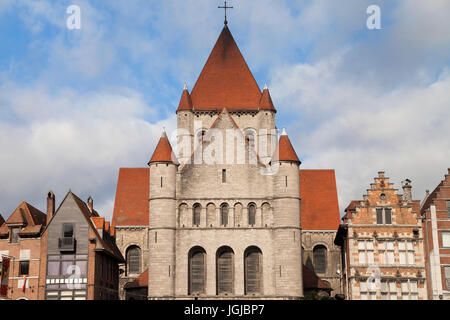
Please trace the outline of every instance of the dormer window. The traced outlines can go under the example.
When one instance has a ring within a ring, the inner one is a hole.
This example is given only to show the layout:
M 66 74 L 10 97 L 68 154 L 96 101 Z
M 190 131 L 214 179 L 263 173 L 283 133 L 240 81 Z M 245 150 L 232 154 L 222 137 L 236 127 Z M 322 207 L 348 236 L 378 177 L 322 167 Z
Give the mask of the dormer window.
M 376 214 L 377 224 L 392 224 L 392 212 L 391 214 L 392 209 L 390 208 L 377 208 L 376 210 Z
M 18 243 L 19 241 L 19 228 L 17 227 L 13 227 L 15 228 L 11 228 L 11 243 Z

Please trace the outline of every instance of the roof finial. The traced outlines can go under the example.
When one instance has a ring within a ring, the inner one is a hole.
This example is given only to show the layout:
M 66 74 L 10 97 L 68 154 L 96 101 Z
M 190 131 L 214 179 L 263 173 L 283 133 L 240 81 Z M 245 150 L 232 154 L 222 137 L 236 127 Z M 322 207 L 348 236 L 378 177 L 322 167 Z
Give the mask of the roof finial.
M 163 129 L 161 137 L 167 137 L 166 130 L 166 129 L 164 126 Z
M 267 83 L 265 83 L 264 88 L 264 90 L 267 90 L 268 88 Z
M 227 17 L 226 10 L 229 9 L 233 9 L 233 7 L 229 7 L 228 8 L 227 3 L 225 0 L 225 3 L 223 7 L 221 6 L 217 7 L 225 10 L 225 19 L 224 24 L 227 25 Z
M 184 84 L 184 90 L 188 90 L 188 88 L 186 82 Z
M 287 133 L 285 127 L 283 127 L 283 130 L 281 135 L 283 135 L 287 136 Z

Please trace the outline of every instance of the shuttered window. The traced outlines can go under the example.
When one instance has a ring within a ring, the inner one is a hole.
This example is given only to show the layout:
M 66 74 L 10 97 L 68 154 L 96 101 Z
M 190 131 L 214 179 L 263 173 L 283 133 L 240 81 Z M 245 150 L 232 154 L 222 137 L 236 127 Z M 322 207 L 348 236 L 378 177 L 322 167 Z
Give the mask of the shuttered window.
M 228 206 L 227 204 L 223 204 L 221 207 L 221 224 L 222 226 L 226 226 L 228 223 Z
M 193 214 L 193 226 L 200 226 L 200 220 L 201 206 L 199 204 L 195 204 L 197 205 L 194 205 Z
M 205 281 L 206 277 L 205 272 L 205 255 L 204 251 L 198 250 L 191 254 L 189 263 L 190 279 L 189 283 L 190 285 L 190 294 L 196 294 L 205 293 Z
M 140 271 L 140 249 L 137 247 L 132 247 L 128 249 L 127 254 L 128 269 L 128 273 L 139 273 Z
M 230 248 L 221 250 L 217 256 L 217 294 L 231 294 L 233 291 L 233 253 Z
M 254 294 L 261 293 L 261 253 L 257 248 L 251 249 L 246 252 L 245 257 L 245 290 L 246 294 Z
M 256 215 L 256 206 L 254 204 L 250 204 L 248 207 L 248 224 L 252 226 L 255 225 Z
M 313 249 L 314 265 L 314 271 L 317 273 L 325 273 L 326 269 L 326 254 L 327 250 L 326 247 L 322 246 L 323 245 L 318 245 Z

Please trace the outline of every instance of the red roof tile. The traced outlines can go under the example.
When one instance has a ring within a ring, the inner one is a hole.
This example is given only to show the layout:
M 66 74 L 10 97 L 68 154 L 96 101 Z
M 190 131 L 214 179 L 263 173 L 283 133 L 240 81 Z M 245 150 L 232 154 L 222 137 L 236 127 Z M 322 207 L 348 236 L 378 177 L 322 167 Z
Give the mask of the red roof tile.
M 182 94 L 179 105 L 177 111 L 190 110 L 192 110 L 193 109 L 191 97 L 186 87 L 185 87 Z
M 262 94 L 259 104 L 259 109 L 264 110 L 271 110 L 276 112 L 276 110 L 273 104 L 269 91 L 267 87 L 265 87 Z
M 42 229 L 42 227 L 46 225 L 46 214 L 45 214 L 31 205 L 24 201 L 19 205 L 4 223 L 0 230 L 0 234 L 3 236 L 10 234 L 7 225 L 10 224 L 19 224 L 23 225 L 23 229 L 19 232 L 24 235 L 39 234 Z
M 148 164 L 156 162 L 163 162 L 176 163 L 177 161 L 176 157 L 173 152 L 169 141 L 165 132 L 164 130 L 162 134 L 162 135 Z
M 105 227 L 105 218 L 103 217 L 91 217 L 92 221 L 97 229 L 104 229 Z
M 224 107 L 231 111 L 236 110 L 253 110 L 257 111 L 261 95 L 261 91 L 242 55 L 232 35 L 227 26 L 225 26 L 222 31 L 200 75 L 191 93 L 191 97 L 194 110 L 222 110 Z
M 305 289 L 331 289 L 331 286 L 329 282 L 323 280 L 319 277 L 318 277 L 316 273 L 307 267 L 307 266 L 303 265 L 303 285 Z
M 120 168 L 119 173 L 112 222 L 112 226 L 147 226 L 149 223 L 149 197 L 150 175 L 150 168 Z
M 272 157 L 272 162 L 281 161 L 292 161 L 301 163 L 287 135 L 283 129 L 283 132 L 281 136 L 276 149 Z
M 147 287 L 148 285 L 148 269 L 146 269 L 141 275 L 132 282 L 127 285 L 126 284 L 126 289 L 132 288 Z
M 301 209 L 301 220 L 302 230 L 337 230 L 340 222 L 340 218 L 335 175 L 333 170 L 300 170 L 300 187 Z

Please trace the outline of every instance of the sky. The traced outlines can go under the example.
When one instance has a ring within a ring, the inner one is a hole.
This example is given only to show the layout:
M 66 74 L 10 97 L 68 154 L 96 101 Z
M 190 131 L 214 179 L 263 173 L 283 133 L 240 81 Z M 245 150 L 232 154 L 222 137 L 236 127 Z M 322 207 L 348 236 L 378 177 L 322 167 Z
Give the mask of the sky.
M 92 195 L 96 210 L 110 219 L 112 215 L 119 167 L 145 167 L 165 126 L 169 132 L 176 127 L 176 110 L 184 84 L 192 88 L 223 26 L 223 11 L 216 8 L 224 2 L 208 0 L 163 1 L 143 0 L 1 0 L 0 6 L 0 212 L 6 219 L 23 200 L 45 212 L 45 198 L 48 190 L 54 191 L 58 205 L 69 189 L 85 200 Z M 379 171 L 384 171 L 398 189 L 405 178 L 412 180 L 414 199 L 423 200 L 426 188 L 432 190 L 442 180 L 450 165 L 450 1 L 398 0 L 394 1 L 364 0 L 269 1 L 229 0 L 234 9 L 228 11 L 229 27 L 260 87 L 268 84 L 277 112 L 277 127 L 285 128 L 305 169 L 335 169 L 341 214 L 351 199 L 361 199 Z M 381 29 L 367 29 L 367 7 L 377 4 L 381 10 Z M 77 4 L 81 11 L 81 29 L 67 29 L 67 7 Z

